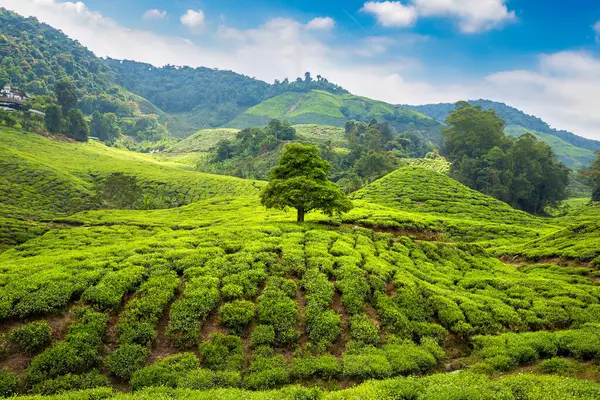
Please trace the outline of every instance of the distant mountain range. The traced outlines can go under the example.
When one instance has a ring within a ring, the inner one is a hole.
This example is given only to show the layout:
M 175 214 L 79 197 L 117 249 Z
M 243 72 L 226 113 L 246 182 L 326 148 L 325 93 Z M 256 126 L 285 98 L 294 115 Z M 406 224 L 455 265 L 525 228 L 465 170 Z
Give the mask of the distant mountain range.
M 144 63 L 99 58 L 76 41 L 72 40 L 61 32 L 32 18 L 26 18 L 0 7 L 0 84 L 9 83 L 34 95 L 49 95 L 58 80 L 68 77 L 75 81 L 82 99 L 81 107 L 86 114 L 96 110 L 108 112 L 131 109 L 130 104 L 135 103 L 138 114 L 157 114 L 173 136 L 186 137 L 203 128 L 221 127 L 242 129 L 247 127 L 264 126 L 272 118 L 288 119 L 292 124 L 313 124 L 343 127 L 348 120 L 369 121 L 374 118 L 389 122 L 399 132 L 412 131 L 420 134 L 435 145 L 440 145 L 444 119 L 455 105 L 449 103 L 417 106 L 395 105 L 354 95 L 320 76 L 308 76 L 291 81 L 268 83 L 233 72 L 207 68 L 196 68 L 168 66 L 159 68 Z M 494 109 L 507 123 L 506 133 L 517 136 L 529 131 L 551 145 L 564 163 L 573 168 L 584 168 L 595 158 L 594 151 L 600 150 L 600 142 L 580 137 L 569 132 L 556 130 L 540 119 L 504 104 L 486 100 L 478 100 L 471 103 Z M 122 117 L 132 117 L 130 110 Z

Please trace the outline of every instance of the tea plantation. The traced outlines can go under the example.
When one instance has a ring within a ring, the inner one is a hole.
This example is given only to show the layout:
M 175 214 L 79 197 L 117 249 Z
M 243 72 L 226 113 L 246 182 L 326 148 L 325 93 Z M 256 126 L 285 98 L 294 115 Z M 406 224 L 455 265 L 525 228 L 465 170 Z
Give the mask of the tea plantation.
M 257 195 L 264 183 L 199 173 L 187 166 L 92 143 L 77 144 L 0 129 L 0 241 L 0 359 L 0 395 L 32 399 L 589 399 L 600 399 L 600 272 L 600 232 L 598 207 L 584 206 L 574 214 L 558 218 L 534 217 L 465 187 L 432 168 L 408 165 L 353 194 L 355 209 L 339 218 L 310 213 L 305 224 L 294 223 L 294 212 L 264 210 Z M 98 203 L 97 183 L 116 171 L 136 178 L 142 195 L 178 198 L 175 205 L 110 209 Z

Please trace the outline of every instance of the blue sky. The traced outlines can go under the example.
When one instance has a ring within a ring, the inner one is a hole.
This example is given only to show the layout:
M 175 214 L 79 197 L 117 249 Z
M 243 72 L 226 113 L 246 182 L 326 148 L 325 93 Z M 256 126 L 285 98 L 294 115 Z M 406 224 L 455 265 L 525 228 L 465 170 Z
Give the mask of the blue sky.
M 482 97 L 504 102 L 541 117 L 557 128 L 570 130 L 580 135 L 600 139 L 600 13 L 600 1 L 573 0 L 569 2 L 553 0 L 430 0 L 371 1 L 340 0 L 256 0 L 252 2 L 236 0 L 83 0 L 79 3 L 60 0 L 0 0 L 0 5 L 25 15 L 35 16 L 73 37 L 99 55 L 148 62 L 158 66 L 168 64 L 214 67 L 233 70 L 268 81 L 301 75 L 306 70 L 325 76 L 355 93 L 394 103 L 420 104 Z

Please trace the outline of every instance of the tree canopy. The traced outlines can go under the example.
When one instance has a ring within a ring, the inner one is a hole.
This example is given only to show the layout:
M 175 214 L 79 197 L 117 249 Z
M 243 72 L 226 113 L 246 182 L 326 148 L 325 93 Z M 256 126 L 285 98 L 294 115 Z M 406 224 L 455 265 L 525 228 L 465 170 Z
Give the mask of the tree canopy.
M 331 165 L 319 156 L 319 151 L 316 147 L 298 144 L 288 144 L 285 148 L 278 166 L 272 169 L 270 182 L 261 193 L 261 203 L 268 208 L 284 209 L 291 207 L 297 209 L 297 222 L 304 222 L 304 215 L 314 210 L 320 210 L 327 214 L 347 212 L 353 207 L 351 201 L 343 194 L 338 186 L 331 182 L 327 178 Z
M 600 201 L 600 150 L 596 152 L 598 157 L 593 164 L 591 170 L 591 176 L 593 192 L 592 193 L 592 201 Z
M 549 145 L 539 140 L 533 134 L 526 134 L 516 139 L 506 136 L 504 132 L 505 122 L 497 116 L 494 110 L 484 110 L 478 106 L 473 106 L 465 102 L 459 102 L 446 120 L 448 127 L 444 132 L 445 140 L 442 151 L 452 163 L 451 175 L 460 182 L 474 189 L 497 198 L 525 211 L 533 213 L 542 213 L 546 206 L 553 206 L 559 201 L 565 199 L 569 170 L 557 158 Z

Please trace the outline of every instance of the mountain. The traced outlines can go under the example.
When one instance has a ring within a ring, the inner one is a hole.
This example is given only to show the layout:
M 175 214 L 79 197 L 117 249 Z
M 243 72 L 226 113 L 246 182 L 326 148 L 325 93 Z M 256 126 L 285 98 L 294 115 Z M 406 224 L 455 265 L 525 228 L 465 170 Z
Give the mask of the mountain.
M 552 128 L 545 122 L 539 118 L 502 103 L 481 99 L 468 102 L 472 105 L 478 105 L 485 109 L 493 109 L 503 119 L 507 122 L 506 133 L 516 137 L 526 132 L 530 132 L 550 145 L 565 165 L 577 169 L 587 167 L 595 158 L 594 152 L 600 149 L 600 141 L 584 138 L 566 131 L 560 131 Z M 455 107 L 451 102 L 407 107 L 442 122 Z
M 313 124 L 342 127 L 350 120 L 356 120 L 368 122 L 374 118 L 389 122 L 398 132 L 415 131 L 422 133 L 427 139 L 433 142 L 440 142 L 440 132 L 443 127 L 441 123 L 420 113 L 403 106 L 397 106 L 363 97 L 346 94 L 336 94 L 320 90 L 313 90 L 306 93 L 287 93 L 269 99 L 249 109 L 225 125 L 228 127 L 242 129 L 247 127 L 262 126 L 266 125 L 270 119 L 276 118 L 288 120 L 292 124 Z
M 367 122 L 373 118 L 389 122 L 399 132 L 417 132 L 436 146 L 440 146 L 443 121 L 455 105 L 441 104 L 418 106 L 400 106 L 353 95 L 319 75 L 315 78 L 307 74 L 304 79 L 277 81 L 271 84 L 233 72 L 213 69 L 167 66 L 159 68 L 143 63 L 99 58 L 87 49 L 61 32 L 33 18 L 27 18 L 0 8 L 0 85 L 8 82 L 32 95 L 50 95 L 57 80 L 71 78 L 79 89 L 80 107 L 89 116 L 95 111 L 116 113 L 121 119 L 122 130 L 136 137 L 136 120 L 145 115 L 156 115 L 160 124 L 164 125 L 172 136 L 187 137 L 204 128 L 241 128 L 263 126 L 272 118 L 288 119 L 292 124 L 313 124 L 341 127 L 348 121 L 354 119 Z M 515 135 L 528 131 L 551 145 L 560 158 L 567 166 L 578 169 L 589 165 L 595 156 L 593 152 L 600 149 L 600 142 L 580 137 L 568 132 L 554 130 L 543 121 L 504 104 L 485 100 L 472 102 L 496 110 L 507 122 L 507 133 Z

